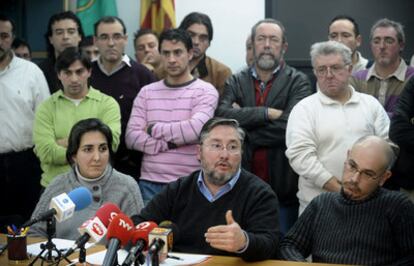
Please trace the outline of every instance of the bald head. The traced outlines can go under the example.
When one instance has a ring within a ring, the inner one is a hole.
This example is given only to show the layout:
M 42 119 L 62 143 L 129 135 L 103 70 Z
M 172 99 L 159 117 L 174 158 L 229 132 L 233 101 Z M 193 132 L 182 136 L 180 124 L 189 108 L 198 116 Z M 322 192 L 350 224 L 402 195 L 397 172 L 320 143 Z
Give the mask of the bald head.
M 381 168 L 385 169 L 390 170 L 396 159 L 396 153 L 398 153 L 398 146 L 383 139 L 377 136 L 364 136 L 356 141 L 352 147 L 351 152 L 357 149 L 362 149 L 364 153 L 368 156 L 372 156 L 378 160 L 378 163 L 382 163 Z

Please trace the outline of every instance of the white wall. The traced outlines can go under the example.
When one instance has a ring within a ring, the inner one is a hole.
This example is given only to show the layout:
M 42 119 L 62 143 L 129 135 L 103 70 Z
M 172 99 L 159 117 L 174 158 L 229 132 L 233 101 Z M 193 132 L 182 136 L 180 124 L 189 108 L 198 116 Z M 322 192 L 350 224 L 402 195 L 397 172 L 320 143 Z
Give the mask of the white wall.
M 235 72 L 241 69 L 245 64 L 245 41 L 253 24 L 264 17 L 265 11 L 265 0 L 175 0 L 177 26 L 188 13 L 195 11 L 205 13 L 212 19 L 214 35 L 211 45 L 207 51 L 207 54 L 227 65 Z M 117 0 L 118 14 L 124 21 L 126 25 L 129 37 L 129 41 L 127 49 L 127 54 L 134 58 L 133 39 L 134 32 L 139 28 L 140 0 Z

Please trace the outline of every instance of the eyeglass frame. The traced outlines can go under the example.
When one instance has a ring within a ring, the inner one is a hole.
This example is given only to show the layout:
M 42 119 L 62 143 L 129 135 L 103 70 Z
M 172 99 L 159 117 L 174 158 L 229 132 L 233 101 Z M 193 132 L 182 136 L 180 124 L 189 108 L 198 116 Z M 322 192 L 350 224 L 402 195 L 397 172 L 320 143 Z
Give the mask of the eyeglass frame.
M 210 151 L 220 153 L 218 152 L 222 152 L 225 150 L 230 154 L 235 155 L 240 154 L 242 150 L 242 146 L 234 143 L 230 143 L 226 145 L 221 144 L 223 143 L 211 142 L 213 143 L 201 143 L 201 145 L 205 145 L 208 149 Z M 228 146 L 234 145 L 236 149 L 233 149 Z
M 318 68 L 314 68 L 314 70 L 313 70 L 315 75 L 321 77 L 326 77 L 328 74 L 328 70 L 334 76 L 338 75 L 342 71 L 351 65 L 349 64 L 342 64 L 344 65 L 334 64 L 336 65 L 328 66 L 322 66 Z M 323 73 L 320 72 L 323 71 Z
M 353 175 L 355 175 L 357 172 L 361 178 L 365 180 L 371 180 L 375 181 L 383 175 L 387 170 L 388 169 L 386 169 L 379 174 L 378 175 L 375 171 L 368 169 L 359 169 L 356 162 L 351 158 L 349 158 L 343 163 L 345 164 L 345 168 Z M 368 171 L 373 171 L 375 174 L 372 176 L 366 172 Z M 351 165 L 351 161 L 356 165 Z

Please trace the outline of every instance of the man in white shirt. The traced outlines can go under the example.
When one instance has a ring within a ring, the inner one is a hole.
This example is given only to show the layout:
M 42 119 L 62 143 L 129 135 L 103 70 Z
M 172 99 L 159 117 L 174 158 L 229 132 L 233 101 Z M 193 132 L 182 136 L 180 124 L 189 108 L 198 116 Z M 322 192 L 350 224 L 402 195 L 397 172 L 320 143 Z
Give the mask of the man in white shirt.
M 389 119 L 385 111 L 376 99 L 369 95 L 356 92 L 353 87 L 349 85 L 349 80 L 352 70 L 351 50 L 343 44 L 335 41 L 315 43 L 311 48 L 311 56 L 314 72 L 317 78 L 317 92 L 299 102 L 292 110 L 288 120 L 286 136 L 287 149 L 286 154 L 293 169 L 300 175 L 298 184 L 299 190 L 297 195 L 300 203 L 299 213 L 301 213 L 313 198 L 325 191 L 339 191 L 341 187 L 341 179 L 346 152 L 355 141 L 361 137 L 368 135 L 376 135 L 384 138 L 388 138 Z
M 41 172 L 39 162 L 33 152 L 32 129 L 35 111 L 41 102 L 49 96 L 49 89 L 45 78 L 41 70 L 33 63 L 15 56 L 11 47 L 15 36 L 14 32 L 15 28 L 12 20 L 6 16 L 0 15 L 0 122 L 1 126 L 0 133 L 0 185 L 2 189 L 0 199 L 1 205 L 0 210 L 1 216 L 16 214 L 25 219 L 29 218 L 39 197 L 40 187 L 40 176 Z

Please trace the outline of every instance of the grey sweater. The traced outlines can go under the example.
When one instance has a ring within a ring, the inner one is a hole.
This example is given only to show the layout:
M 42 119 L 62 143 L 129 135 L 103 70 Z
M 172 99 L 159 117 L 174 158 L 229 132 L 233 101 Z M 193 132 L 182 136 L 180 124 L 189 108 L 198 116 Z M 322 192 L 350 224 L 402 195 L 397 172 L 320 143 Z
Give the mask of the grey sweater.
M 56 222 L 56 236 L 54 237 L 74 240 L 79 237 L 78 227 L 85 221 L 90 218 L 95 216 L 96 212 L 103 203 L 110 202 L 116 204 L 126 215 L 130 216 L 139 214 L 144 205 L 138 184 L 132 177 L 123 174 L 108 166 L 102 178 L 93 182 L 86 182 L 78 178 L 76 172 L 73 168 L 68 172 L 56 177 L 43 193 L 32 215 L 33 218 L 48 210 L 51 199 L 56 196 L 62 193 L 67 193 L 78 187 L 84 186 L 89 189 L 93 196 L 92 204 L 80 211 L 75 212 L 73 216 L 67 220 L 60 223 Z M 30 227 L 29 236 L 36 236 L 47 237 L 46 230 L 46 222 L 38 222 Z
M 380 188 L 368 198 L 362 201 L 355 201 L 348 199 L 343 193 L 323 193 L 311 202 L 280 244 L 280 254 L 282 259 L 298 261 L 304 261 L 307 256 L 311 255 L 314 262 L 367 265 L 414 265 L 414 204 L 402 193 Z

